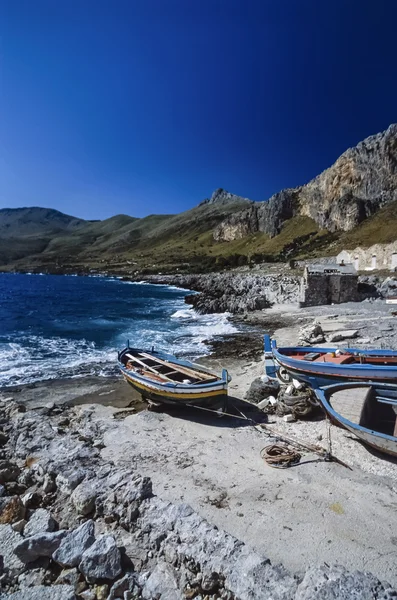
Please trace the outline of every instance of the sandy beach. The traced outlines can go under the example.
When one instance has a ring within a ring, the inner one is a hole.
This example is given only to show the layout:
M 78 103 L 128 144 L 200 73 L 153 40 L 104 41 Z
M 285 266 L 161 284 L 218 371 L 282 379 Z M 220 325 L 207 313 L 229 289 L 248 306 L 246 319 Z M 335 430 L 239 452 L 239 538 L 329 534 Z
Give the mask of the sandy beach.
M 120 466 L 132 466 L 152 479 L 155 495 L 174 503 L 186 503 L 211 523 L 233 535 L 269 558 L 272 563 L 281 563 L 293 573 L 301 573 L 309 566 L 325 563 L 342 565 L 352 570 L 368 571 L 381 579 L 397 585 L 395 562 L 397 543 L 395 532 L 396 517 L 397 465 L 392 459 L 370 451 L 346 431 L 331 427 L 332 453 L 351 468 L 323 461 L 315 454 L 303 454 L 300 465 L 284 470 L 274 469 L 265 464 L 260 455 L 261 449 L 272 441 L 268 435 L 252 426 L 252 422 L 230 417 L 219 418 L 199 410 L 168 409 L 158 412 L 147 411 L 131 389 L 121 378 L 89 378 L 81 379 L 57 380 L 1 390 L 1 399 L 12 398 L 32 409 L 54 404 L 82 405 L 80 410 L 104 432 L 101 457 Z M 272 320 L 284 326 L 274 330 L 279 344 L 296 343 L 301 324 L 318 319 L 326 331 L 359 329 L 354 345 L 379 340 L 379 331 L 390 346 L 396 338 L 397 321 L 386 304 L 381 302 L 301 309 L 294 307 L 277 308 L 248 316 L 248 325 L 263 323 L 263 330 Z M 202 362 L 216 369 L 225 365 L 232 376 L 230 387 L 231 405 L 237 405 L 244 415 L 259 421 L 261 416 L 255 407 L 241 403 L 253 379 L 263 373 L 261 354 L 261 336 L 255 334 L 253 346 L 244 348 L 248 356 L 239 356 L 237 337 L 225 343 L 216 357 L 203 357 Z M 326 422 L 321 416 L 313 420 L 286 423 L 281 418 L 270 415 L 269 425 L 291 437 L 310 443 L 326 446 Z

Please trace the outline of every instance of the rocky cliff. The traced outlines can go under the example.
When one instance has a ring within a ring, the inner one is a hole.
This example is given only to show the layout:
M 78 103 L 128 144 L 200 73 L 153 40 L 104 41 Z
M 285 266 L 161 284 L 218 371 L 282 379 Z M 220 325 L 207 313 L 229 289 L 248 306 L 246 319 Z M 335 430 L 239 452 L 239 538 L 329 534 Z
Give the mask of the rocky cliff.
M 227 218 L 214 230 L 214 238 L 218 241 L 230 241 L 261 231 L 272 237 L 279 233 L 283 222 L 296 215 L 311 217 L 321 228 L 331 231 L 349 231 L 376 212 L 385 205 L 397 199 L 397 125 L 393 124 L 386 131 L 369 137 L 356 146 L 345 151 L 332 166 L 307 184 L 293 189 L 286 189 L 272 196 L 268 201 L 255 203 L 248 208 Z

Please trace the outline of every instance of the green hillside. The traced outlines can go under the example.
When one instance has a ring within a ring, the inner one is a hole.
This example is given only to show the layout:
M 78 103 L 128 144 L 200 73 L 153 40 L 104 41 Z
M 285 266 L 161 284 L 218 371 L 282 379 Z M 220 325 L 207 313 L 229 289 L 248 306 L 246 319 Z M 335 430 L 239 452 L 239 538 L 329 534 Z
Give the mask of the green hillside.
M 213 237 L 213 230 L 225 217 L 247 206 L 245 200 L 223 204 L 203 204 L 177 215 L 151 215 L 140 219 L 121 214 L 103 221 L 84 221 L 47 209 L 23 209 L 17 214 L 0 210 L 0 269 L 7 270 L 87 271 L 91 269 L 116 271 L 130 273 L 137 270 L 142 272 L 203 271 L 248 264 L 337 254 L 341 249 L 394 241 L 397 237 L 397 201 L 388 205 L 349 232 L 331 233 L 325 230 L 320 230 L 314 221 L 308 217 L 296 216 L 285 222 L 279 234 L 271 239 L 267 234 L 259 233 L 229 242 L 216 242 Z

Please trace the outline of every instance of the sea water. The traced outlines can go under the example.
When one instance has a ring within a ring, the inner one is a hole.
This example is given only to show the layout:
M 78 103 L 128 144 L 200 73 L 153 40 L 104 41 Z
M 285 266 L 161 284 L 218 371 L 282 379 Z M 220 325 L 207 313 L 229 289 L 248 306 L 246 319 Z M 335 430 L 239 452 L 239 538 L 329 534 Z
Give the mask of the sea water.
M 125 347 L 128 339 L 131 346 L 162 349 L 179 356 L 195 358 L 209 353 L 207 341 L 216 336 L 223 336 L 236 330 L 234 325 L 228 321 L 228 314 L 200 315 L 184 304 L 184 297 L 191 292 L 171 286 L 126 282 L 116 278 L 12 274 L 0 274 L 0 386 L 7 386 L 49 379 L 93 375 L 109 376 L 117 373 L 117 351 Z

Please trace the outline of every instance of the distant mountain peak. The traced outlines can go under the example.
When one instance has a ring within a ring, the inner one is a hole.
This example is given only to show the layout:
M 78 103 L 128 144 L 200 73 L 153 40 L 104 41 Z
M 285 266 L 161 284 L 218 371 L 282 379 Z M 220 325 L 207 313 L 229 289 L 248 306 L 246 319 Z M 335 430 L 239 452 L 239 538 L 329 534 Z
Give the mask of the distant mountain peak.
M 213 193 L 211 197 L 204 200 L 198 205 L 200 206 L 209 204 L 225 204 L 245 201 L 246 202 L 253 202 L 247 198 L 244 198 L 233 194 L 227 191 L 222 188 L 217 188 Z

